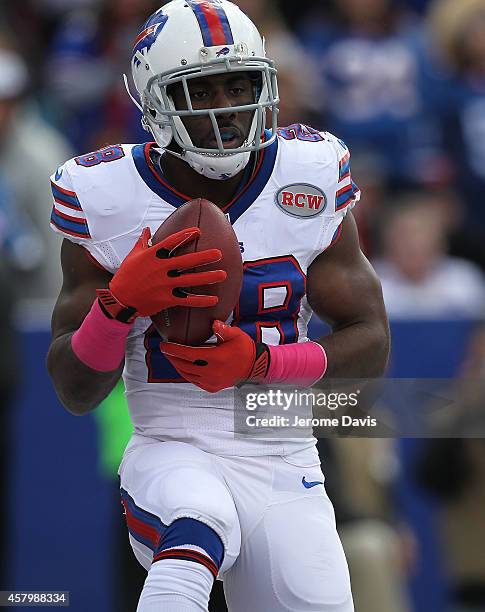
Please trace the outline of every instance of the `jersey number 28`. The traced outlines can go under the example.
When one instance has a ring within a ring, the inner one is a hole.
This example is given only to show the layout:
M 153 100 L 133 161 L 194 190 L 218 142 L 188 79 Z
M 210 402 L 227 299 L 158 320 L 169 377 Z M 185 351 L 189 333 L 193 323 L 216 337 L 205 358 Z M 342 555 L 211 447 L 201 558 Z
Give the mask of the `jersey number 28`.
M 239 301 L 234 311 L 234 319 L 231 325 L 236 325 L 251 336 L 256 342 L 269 342 L 273 344 L 295 343 L 299 334 L 297 324 L 302 299 L 306 292 L 306 277 L 295 258 L 291 255 L 270 258 L 244 263 L 243 284 Z M 145 334 L 146 362 L 148 369 L 148 382 L 185 382 L 161 351 L 159 345 L 161 339 L 155 328 L 151 326 Z

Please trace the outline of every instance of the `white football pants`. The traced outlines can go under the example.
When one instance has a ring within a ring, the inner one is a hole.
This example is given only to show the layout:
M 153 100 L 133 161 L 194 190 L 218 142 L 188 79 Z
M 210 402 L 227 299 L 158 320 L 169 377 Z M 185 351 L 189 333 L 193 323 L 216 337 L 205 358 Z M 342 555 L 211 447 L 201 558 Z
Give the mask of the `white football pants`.
M 200 538 L 194 546 L 192 541 L 176 542 L 169 551 L 158 552 L 159 558 L 165 558 L 174 549 L 181 559 L 188 554 L 191 561 L 201 562 L 223 581 L 229 612 L 354 612 L 347 562 L 336 530 L 334 512 L 323 485 L 324 480 L 316 448 L 312 447 L 287 456 L 230 457 L 213 455 L 183 442 L 164 442 L 136 436 L 145 442 L 128 450 L 120 467 L 121 487 L 125 497 L 131 545 L 139 562 L 148 570 L 157 551 L 157 533 L 179 519 L 186 518 L 190 531 L 200 526 Z M 222 564 L 215 539 L 221 544 Z

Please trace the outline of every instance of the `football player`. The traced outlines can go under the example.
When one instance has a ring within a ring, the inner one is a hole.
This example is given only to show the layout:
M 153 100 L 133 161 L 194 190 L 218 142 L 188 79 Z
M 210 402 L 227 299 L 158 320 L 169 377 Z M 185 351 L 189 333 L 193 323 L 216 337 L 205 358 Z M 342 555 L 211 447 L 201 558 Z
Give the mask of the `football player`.
M 277 129 L 278 95 L 275 66 L 265 55 L 263 40 L 250 19 L 228 0 L 172 0 L 148 19 L 133 46 L 132 71 L 144 124 L 155 141 L 137 145 L 116 145 L 67 161 L 52 177 L 54 204 L 50 225 L 65 236 L 61 254 L 64 282 L 53 316 L 53 337 L 47 365 L 60 399 L 69 411 L 80 416 L 94 409 L 123 375 L 135 432 L 120 466 L 121 492 L 133 551 L 148 573 L 138 607 L 139 612 L 192 612 L 206 610 L 214 578 L 222 579 L 230 612 L 316 611 L 349 612 L 353 610 L 349 576 L 313 437 L 275 438 L 236 435 L 233 388 L 241 382 L 311 385 L 323 377 L 373 377 L 382 375 L 389 353 L 389 331 L 378 278 L 361 252 L 351 208 L 359 200 L 359 191 L 351 177 L 349 151 L 335 136 L 299 124 Z M 197 238 L 199 230 L 191 227 L 151 246 L 150 238 L 163 221 L 184 202 L 199 197 L 212 201 L 226 213 L 240 242 L 244 265 L 244 280 L 239 302 L 230 321 L 214 321 L 213 329 L 218 342 L 201 347 L 189 347 L 161 341 L 148 316 L 177 305 L 196 308 L 214 305 L 217 297 L 197 294 L 195 287 L 224 281 L 224 271 L 203 271 L 198 267 L 220 260 L 218 249 L 177 256 L 177 247 Z M 307 339 L 307 324 L 312 311 L 330 323 L 333 333 L 314 342 Z

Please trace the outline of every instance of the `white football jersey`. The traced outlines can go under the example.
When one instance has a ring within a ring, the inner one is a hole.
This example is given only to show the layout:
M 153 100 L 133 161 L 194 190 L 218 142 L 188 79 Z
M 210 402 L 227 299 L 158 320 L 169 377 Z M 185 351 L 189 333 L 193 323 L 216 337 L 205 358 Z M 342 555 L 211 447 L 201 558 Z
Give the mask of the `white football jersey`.
M 236 196 L 224 209 L 237 235 L 244 264 L 243 288 L 231 321 L 255 339 L 272 345 L 307 341 L 307 325 L 312 312 L 306 299 L 306 274 L 311 262 L 337 239 L 344 216 L 359 198 L 360 193 L 350 174 L 349 152 L 345 144 L 330 134 L 298 124 L 279 130 L 278 140 L 262 151 L 256 170 Z M 152 234 L 175 209 L 191 198 L 175 191 L 164 179 L 157 162 L 156 143 L 116 145 L 68 161 L 51 177 L 54 202 L 50 226 L 68 239 L 83 246 L 100 265 L 114 274 L 146 226 L 150 227 Z M 185 381 L 159 350 L 160 337 L 148 318 L 138 318 L 127 340 L 124 379 L 130 412 L 136 433 L 162 440 L 176 440 L 190 443 L 210 452 L 226 455 L 286 454 L 313 444 L 314 438 L 270 440 L 237 435 L 234 430 L 234 391 L 229 389 L 212 395 Z

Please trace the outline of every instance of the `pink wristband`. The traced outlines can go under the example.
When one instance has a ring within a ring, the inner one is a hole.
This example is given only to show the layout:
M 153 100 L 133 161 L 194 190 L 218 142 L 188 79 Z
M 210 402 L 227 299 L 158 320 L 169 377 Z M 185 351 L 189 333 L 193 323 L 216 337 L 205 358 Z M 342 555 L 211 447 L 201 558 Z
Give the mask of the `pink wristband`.
M 132 325 L 110 319 L 103 313 L 97 299 L 96 299 L 80 327 L 73 335 L 71 339 L 72 350 L 79 360 L 92 369 L 101 372 L 116 371 L 124 357 L 127 337 Z
M 323 377 L 327 368 L 327 357 L 324 349 L 320 344 L 310 341 L 306 342 L 274 346 L 269 346 L 270 356 L 271 356 L 269 369 L 264 379 L 264 383 L 286 383 L 310 386 L 315 383 Z

